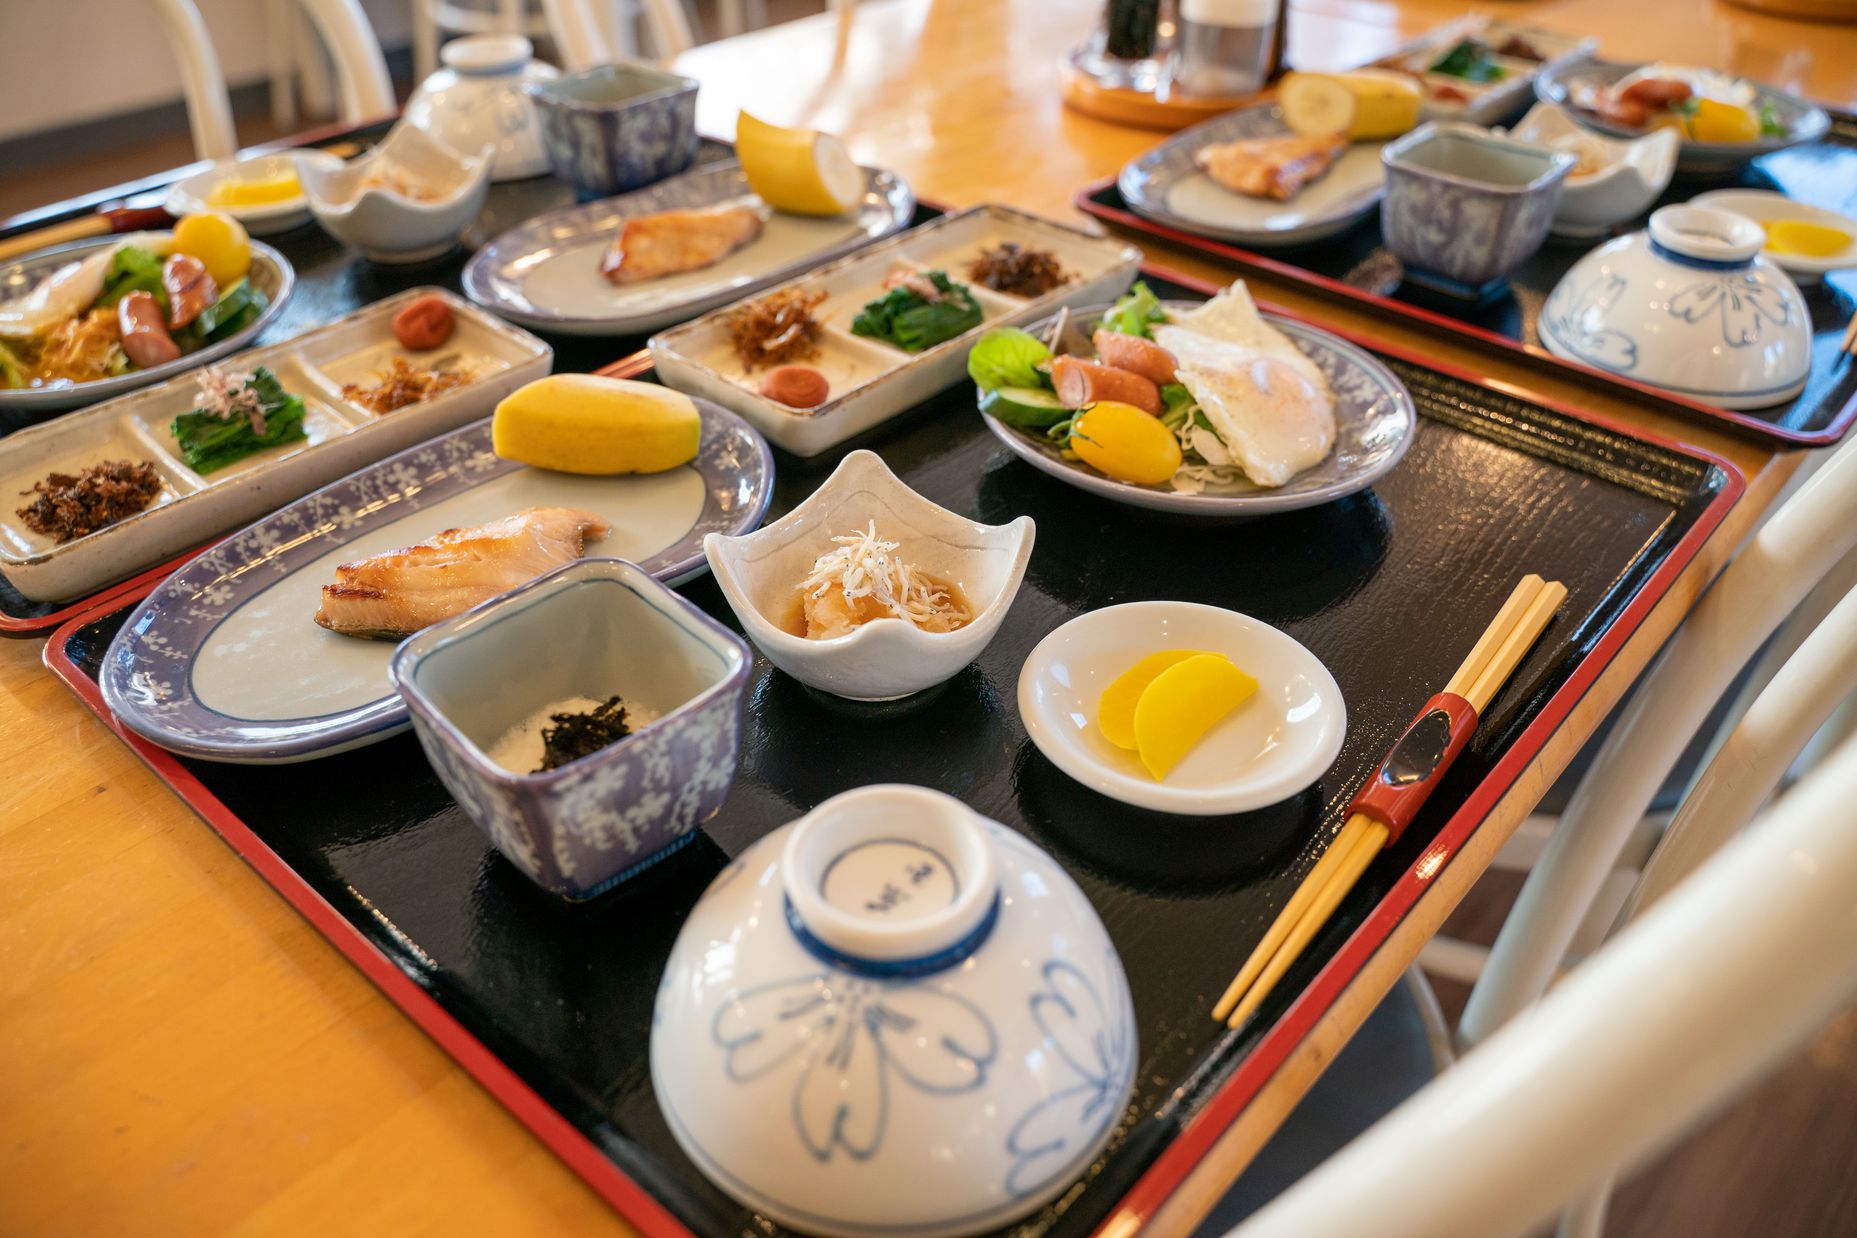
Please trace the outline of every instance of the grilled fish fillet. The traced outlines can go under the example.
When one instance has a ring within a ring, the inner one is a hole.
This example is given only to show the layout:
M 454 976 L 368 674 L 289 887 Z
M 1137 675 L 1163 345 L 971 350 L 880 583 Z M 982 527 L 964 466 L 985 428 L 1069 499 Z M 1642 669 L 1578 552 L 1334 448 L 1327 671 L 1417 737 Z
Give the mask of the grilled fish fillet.
M 323 586 L 315 623 L 336 633 L 364 638 L 401 639 L 582 556 L 587 542 L 603 539 L 612 529 L 607 519 L 583 510 L 559 507 L 533 507 L 485 525 L 445 530 L 425 542 L 337 566 L 335 584 Z
M 1293 135 L 1248 139 L 1206 146 L 1195 153 L 1194 160 L 1215 182 L 1239 194 L 1289 202 L 1308 184 L 1324 175 L 1349 144 L 1340 134 L 1309 137 Z
M 601 259 L 601 274 L 614 284 L 626 285 L 708 266 L 759 237 L 765 223 L 760 211 L 743 205 L 696 210 L 678 209 L 624 219 L 618 234 Z

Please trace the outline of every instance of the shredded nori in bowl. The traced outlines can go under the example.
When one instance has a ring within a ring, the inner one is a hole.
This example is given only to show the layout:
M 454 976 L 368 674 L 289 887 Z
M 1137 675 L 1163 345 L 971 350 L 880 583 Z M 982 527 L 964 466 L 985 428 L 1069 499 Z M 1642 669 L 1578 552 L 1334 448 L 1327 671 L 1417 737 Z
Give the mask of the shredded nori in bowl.
M 544 749 L 543 763 L 534 773 L 547 772 L 609 746 L 632 733 L 626 718 L 626 710 L 619 696 L 614 695 L 590 711 L 550 714 L 551 725 L 542 730 Z

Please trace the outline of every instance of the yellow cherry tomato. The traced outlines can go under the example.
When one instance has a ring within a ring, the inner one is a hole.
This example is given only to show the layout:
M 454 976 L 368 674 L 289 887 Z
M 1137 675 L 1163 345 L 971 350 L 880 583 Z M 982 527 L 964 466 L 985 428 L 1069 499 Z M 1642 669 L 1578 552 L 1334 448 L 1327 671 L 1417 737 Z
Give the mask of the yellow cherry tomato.
M 1698 100 L 1688 126 L 1690 136 L 1698 141 L 1711 142 L 1750 142 L 1758 139 L 1760 131 L 1758 119 L 1750 109 L 1707 98 Z
M 221 291 L 245 276 L 252 265 L 251 244 L 245 228 L 231 216 L 216 212 L 202 212 L 181 217 L 173 229 L 172 252 L 187 254 L 201 261 Z
M 1181 467 L 1182 453 L 1176 436 L 1156 418 L 1134 406 L 1122 402 L 1106 401 L 1094 404 L 1078 414 L 1072 424 L 1070 446 L 1083 462 L 1112 478 L 1140 485 L 1159 485 L 1169 480 Z

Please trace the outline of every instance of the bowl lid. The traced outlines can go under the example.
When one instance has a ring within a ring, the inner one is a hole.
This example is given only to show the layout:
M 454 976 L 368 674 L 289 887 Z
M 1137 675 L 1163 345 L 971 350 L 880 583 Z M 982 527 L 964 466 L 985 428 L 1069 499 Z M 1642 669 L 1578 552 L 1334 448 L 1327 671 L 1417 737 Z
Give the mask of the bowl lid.
M 449 41 L 440 49 L 440 59 L 446 66 L 466 74 L 483 74 L 505 72 L 521 68 L 533 58 L 533 43 L 522 35 L 471 35 Z
M 1765 231 L 1754 221 L 1721 209 L 1683 204 L 1663 207 L 1650 216 L 1648 228 L 1653 245 L 1667 254 L 1699 262 L 1737 266 L 1752 260 L 1760 251 L 1765 241 Z

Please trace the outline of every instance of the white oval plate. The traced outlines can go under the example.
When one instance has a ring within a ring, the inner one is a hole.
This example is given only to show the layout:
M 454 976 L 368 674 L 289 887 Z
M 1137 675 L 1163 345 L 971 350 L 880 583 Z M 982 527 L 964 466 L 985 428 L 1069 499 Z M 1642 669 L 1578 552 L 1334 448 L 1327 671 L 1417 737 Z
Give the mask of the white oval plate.
M 1030 653 L 1017 686 L 1021 720 L 1037 748 L 1070 777 L 1104 795 L 1141 808 L 1186 815 L 1221 815 L 1255 810 L 1283 801 L 1315 782 L 1335 761 L 1346 733 L 1346 709 L 1339 687 L 1322 663 L 1295 639 L 1258 619 L 1217 607 L 1176 601 L 1143 601 L 1080 614 L 1045 637 Z M 1135 753 L 1112 746 L 1095 724 L 1100 693 L 1141 658 L 1166 649 L 1191 649 L 1223 654 L 1259 682 L 1258 692 L 1218 725 L 1160 783 L 1148 776 Z
M 1726 210 L 1764 225 L 1773 221 L 1792 219 L 1840 229 L 1857 237 L 1857 220 L 1833 211 L 1796 201 L 1779 192 L 1736 188 L 1710 191 L 1691 199 L 1691 204 Z M 1780 253 L 1764 248 L 1762 254 L 1788 273 L 1801 285 L 1817 283 L 1827 272 L 1857 267 L 1857 239 L 1853 239 L 1841 252 L 1827 257 L 1817 258 Z
M 626 216 L 675 209 L 695 209 L 756 203 L 738 163 L 731 161 L 701 166 L 647 188 L 537 216 L 497 236 L 472 257 L 461 276 L 465 295 L 491 311 L 528 327 L 561 334 L 596 335 L 640 333 L 680 322 L 824 263 L 906 227 L 916 209 L 910 185 L 891 172 L 866 168 L 866 191 L 856 211 L 846 216 L 827 219 L 772 213 L 760 237 L 710 266 L 626 286 L 615 286 L 598 273 L 600 260 Z
M 1120 503 L 1146 509 L 1216 520 L 1238 520 L 1319 505 L 1366 489 L 1403 460 L 1416 430 L 1416 410 L 1408 389 L 1389 369 L 1362 349 L 1310 325 L 1265 312 L 1264 318 L 1291 338 L 1322 369 L 1336 395 L 1337 443 L 1327 458 L 1273 489 L 1243 481 L 1193 494 L 1163 486 L 1143 486 L 1110 478 L 1076 459 L 1068 458 L 1039 431 L 1015 429 L 982 412 L 987 428 L 1016 455 L 1039 470 L 1079 488 Z M 1089 334 L 1110 306 L 1098 305 L 1073 312 L 1074 322 Z M 1193 302 L 1166 302 L 1167 309 L 1183 311 L 1197 307 Z M 1026 328 L 1042 338 L 1050 318 Z
M 1194 154 L 1205 145 L 1289 133 L 1275 104 L 1260 104 L 1220 116 L 1187 129 L 1123 167 L 1117 186 L 1132 210 L 1155 221 L 1197 235 L 1231 241 L 1254 248 L 1284 247 L 1311 242 L 1336 234 L 1362 218 L 1378 204 L 1384 191 L 1384 171 L 1380 157 L 1383 141 L 1353 144 L 1324 175 L 1287 202 L 1247 196 L 1220 186 L 1194 164 Z

